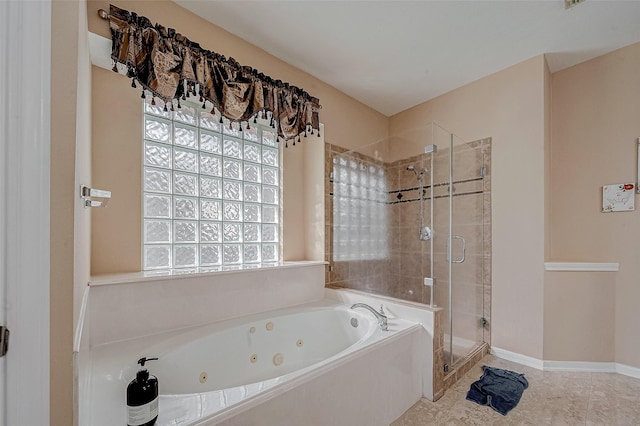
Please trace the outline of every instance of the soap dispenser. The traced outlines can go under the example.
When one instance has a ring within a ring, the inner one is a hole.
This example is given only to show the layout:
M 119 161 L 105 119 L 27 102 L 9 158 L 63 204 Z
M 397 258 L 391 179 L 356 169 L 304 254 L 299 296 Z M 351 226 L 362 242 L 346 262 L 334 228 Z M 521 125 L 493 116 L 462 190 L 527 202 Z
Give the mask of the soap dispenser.
M 158 417 L 158 381 L 156 377 L 149 374 L 147 368 L 142 368 L 136 373 L 136 378 L 131 381 L 127 388 L 127 426 L 150 426 L 155 424 Z M 138 364 L 144 367 L 145 363 L 152 360 L 158 360 L 158 358 L 152 358 L 144 357 L 138 360 Z

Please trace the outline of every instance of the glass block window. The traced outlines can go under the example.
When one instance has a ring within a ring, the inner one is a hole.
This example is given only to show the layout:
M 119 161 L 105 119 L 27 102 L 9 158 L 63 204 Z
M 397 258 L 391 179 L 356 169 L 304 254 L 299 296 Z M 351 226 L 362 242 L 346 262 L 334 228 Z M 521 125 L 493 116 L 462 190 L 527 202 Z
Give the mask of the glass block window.
M 388 229 L 387 183 L 384 166 L 348 154 L 333 157 L 333 230 L 333 260 L 340 261 L 371 260 L 387 258 L 389 254 Z
M 268 126 L 251 123 L 249 129 L 228 122 L 196 105 L 184 103 L 179 110 L 165 112 L 163 103 L 158 101 L 154 107 L 148 98 L 144 103 L 143 178 L 143 270 L 174 268 L 215 267 L 250 265 L 279 262 L 281 250 L 281 161 L 275 131 Z

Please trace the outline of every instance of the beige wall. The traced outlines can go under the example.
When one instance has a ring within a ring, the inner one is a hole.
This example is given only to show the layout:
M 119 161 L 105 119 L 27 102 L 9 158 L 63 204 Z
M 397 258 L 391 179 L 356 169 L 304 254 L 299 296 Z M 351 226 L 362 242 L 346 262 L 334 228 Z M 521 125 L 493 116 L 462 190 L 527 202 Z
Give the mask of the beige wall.
M 614 339 L 615 289 L 615 272 L 564 272 L 546 271 L 545 276 L 544 317 L 544 359 L 551 361 L 613 362 L 615 353 Z
M 132 89 L 125 78 L 94 66 L 93 71 L 92 115 L 93 119 L 93 185 L 113 191 L 113 198 L 107 210 L 94 212 L 92 227 L 92 274 L 136 271 L 140 270 L 141 208 L 140 194 L 141 178 L 141 120 L 140 91 Z M 386 138 L 388 127 L 387 118 L 313 77 L 289 65 L 169 1 L 122 1 L 113 3 L 117 6 L 146 16 L 151 20 L 176 29 L 184 35 L 199 42 L 205 48 L 234 58 L 242 64 L 251 66 L 273 77 L 301 87 L 320 99 L 323 108 L 319 116 L 325 126 L 324 139 L 348 147 L 356 147 Z M 305 216 L 312 213 L 304 208 L 304 192 L 300 186 L 305 182 L 303 149 L 290 147 L 285 151 L 284 168 L 284 216 L 286 223 L 284 238 L 284 256 L 285 260 L 304 259 L 310 249 L 309 238 L 305 236 L 310 227 L 305 227 Z M 89 31 L 109 38 L 108 24 L 97 16 L 96 11 L 100 8 L 108 10 L 109 2 L 90 0 L 88 4 Z M 321 138 L 309 142 L 322 145 Z
M 543 347 L 543 273 L 544 251 L 545 95 L 544 84 L 546 65 L 544 56 L 538 56 L 460 88 L 391 117 L 389 131 L 391 139 L 415 128 L 424 126 L 433 121 L 468 141 L 492 137 L 492 272 L 493 276 L 492 297 L 492 346 L 541 359 Z M 412 153 L 416 148 L 407 148 Z
M 50 424 L 64 426 L 73 425 L 73 346 L 74 326 L 78 318 L 83 289 L 89 278 L 89 258 L 90 218 L 89 211 L 84 209 L 79 194 L 79 183 L 90 184 L 90 117 L 89 113 L 90 73 L 90 63 L 86 30 L 86 10 L 83 2 L 57 0 L 52 2 L 51 73 L 51 174 L 50 189 L 51 193 L 50 240 L 51 261 L 50 276 Z
M 606 184 L 637 181 L 636 139 L 640 134 L 640 72 L 640 42 L 627 47 L 556 73 L 552 77 L 553 105 L 553 148 L 551 178 L 552 184 L 552 240 L 551 259 L 555 261 L 573 261 L 620 262 L 620 271 L 616 273 L 616 286 L 607 286 L 608 291 L 615 293 L 615 317 L 593 318 L 599 321 L 612 321 L 615 325 L 615 362 L 640 368 L 640 340 L 637 333 L 637 326 L 640 322 L 640 310 L 637 305 L 640 297 L 638 252 L 640 254 L 640 212 L 601 213 L 602 199 L 601 187 Z M 600 291 L 587 287 L 580 291 L 589 292 L 590 303 L 597 303 Z M 575 311 L 566 312 L 567 317 L 573 316 Z

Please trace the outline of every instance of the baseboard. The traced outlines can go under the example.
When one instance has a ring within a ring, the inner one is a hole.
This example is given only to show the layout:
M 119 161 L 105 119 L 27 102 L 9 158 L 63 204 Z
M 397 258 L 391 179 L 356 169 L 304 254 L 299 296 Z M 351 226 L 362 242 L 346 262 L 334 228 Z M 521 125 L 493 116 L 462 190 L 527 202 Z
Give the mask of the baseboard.
M 616 373 L 635 378 L 640 378 L 640 368 L 628 366 L 623 364 L 612 362 L 594 362 L 572 361 L 557 361 L 541 360 L 521 354 L 494 347 L 491 347 L 491 354 L 499 358 L 514 362 L 537 369 L 547 371 L 572 371 L 597 372 Z
M 543 370 L 543 361 L 538 359 L 517 353 L 502 349 L 498 348 L 492 346 L 490 353 L 496 357 L 528 366 L 541 370 Z
M 616 372 L 620 374 L 621 374 L 635 378 L 640 378 L 640 368 L 633 367 L 622 364 L 616 364 Z
M 571 361 L 543 361 L 543 370 L 554 371 L 572 371 L 595 372 L 606 372 L 608 373 L 617 372 L 616 363 L 610 362 L 593 362 Z

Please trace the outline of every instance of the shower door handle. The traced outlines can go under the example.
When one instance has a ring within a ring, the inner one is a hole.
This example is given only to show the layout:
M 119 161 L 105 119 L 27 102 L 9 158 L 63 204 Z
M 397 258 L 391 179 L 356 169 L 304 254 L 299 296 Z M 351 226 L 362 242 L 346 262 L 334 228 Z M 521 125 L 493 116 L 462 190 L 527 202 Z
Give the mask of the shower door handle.
M 447 250 L 447 260 L 452 262 L 453 263 L 462 263 L 465 261 L 466 253 L 466 241 L 463 236 L 456 235 L 452 235 L 448 240 L 448 244 L 449 246 Z M 458 239 L 462 241 L 462 254 L 461 258 L 457 259 L 451 260 L 450 254 L 451 244 L 453 239 Z

